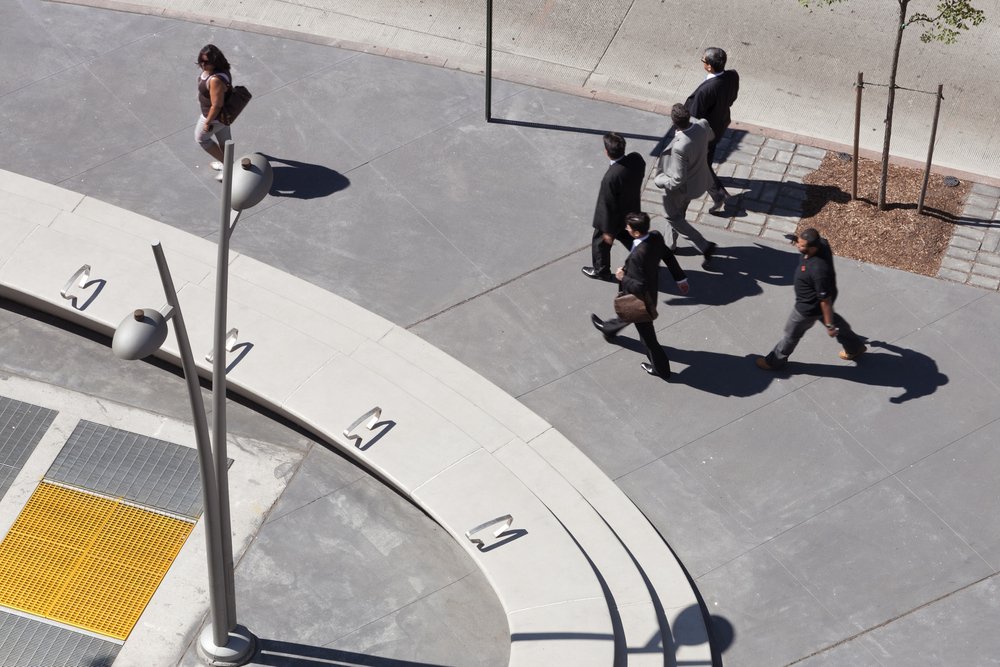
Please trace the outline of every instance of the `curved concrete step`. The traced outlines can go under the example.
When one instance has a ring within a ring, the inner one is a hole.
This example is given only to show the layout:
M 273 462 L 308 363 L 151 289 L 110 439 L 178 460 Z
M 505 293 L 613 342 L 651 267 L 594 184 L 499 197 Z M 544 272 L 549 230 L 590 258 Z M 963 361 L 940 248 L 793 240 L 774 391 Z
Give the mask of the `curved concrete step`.
M 708 643 L 694 644 L 695 630 L 679 642 L 674 620 L 695 596 L 668 548 L 625 495 L 568 441 L 531 411 L 463 365 L 403 329 L 339 297 L 235 252 L 230 259 L 229 326 L 238 328 L 241 351 L 230 353 L 229 387 L 301 423 L 377 473 L 427 511 L 464 546 L 489 578 L 506 610 L 512 635 L 511 664 L 555 663 L 585 665 L 643 664 L 684 659 L 687 664 L 711 664 Z M 107 334 L 135 307 L 158 307 L 165 301 L 148 243 L 158 237 L 169 261 L 201 372 L 208 376 L 214 284 L 215 244 L 99 201 L 6 172 L 0 174 L 0 291 L 7 296 Z M 362 425 L 346 436 L 344 430 L 378 405 L 381 423 L 373 433 Z M 83 263 L 90 264 L 89 285 L 59 292 Z M 177 353 L 171 336 L 160 354 L 175 362 Z M 657 632 L 667 640 L 657 647 Z

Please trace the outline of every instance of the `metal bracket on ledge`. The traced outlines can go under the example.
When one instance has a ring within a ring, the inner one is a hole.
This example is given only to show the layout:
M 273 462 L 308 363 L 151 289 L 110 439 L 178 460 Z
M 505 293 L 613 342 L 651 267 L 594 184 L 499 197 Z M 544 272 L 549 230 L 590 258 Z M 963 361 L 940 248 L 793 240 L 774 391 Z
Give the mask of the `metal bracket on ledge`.
M 87 284 L 90 278 L 91 268 L 90 264 L 84 264 L 71 276 L 59 294 L 65 299 L 74 300 L 77 298 L 68 292 L 75 286 L 82 288 Z
M 482 539 L 472 536 L 490 527 L 499 524 L 502 526 L 493 532 L 493 537 L 498 538 L 510 528 L 513 520 L 512 515 L 508 514 L 491 520 L 476 526 L 472 528 L 465 533 L 466 536 L 481 552 L 487 548 Z
M 352 433 L 356 428 L 363 424 L 370 430 L 376 425 L 381 416 L 382 409 L 378 406 L 376 406 L 365 413 L 349 425 L 343 432 L 344 437 L 352 441 L 355 447 L 361 448 L 362 437 Z
M 232 352 L 238 340 L 238 329 L 234 327 L 227 334 L 224 342 L 225 350 L 228 352 Z M 214 362 L 214 349 L 205 356 L 206 361 L 210 363 Z

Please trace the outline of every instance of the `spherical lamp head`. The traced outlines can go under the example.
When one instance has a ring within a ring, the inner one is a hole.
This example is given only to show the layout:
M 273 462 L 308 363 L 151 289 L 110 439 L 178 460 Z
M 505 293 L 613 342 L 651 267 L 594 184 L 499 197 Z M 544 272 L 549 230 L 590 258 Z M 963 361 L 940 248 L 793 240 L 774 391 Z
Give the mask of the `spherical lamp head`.
M 234 164 L 232 179 L 231 208 L 236 211 L 242 211 L 259 203 L 270 191 L 273 181 L 273 171 L 267 159 L 259 153 L 254 153 L 243 157 Z
M 161 347 L 168 334 L 168 329 L 166 318 L 156 309 L 138 309 L 125 317 L 115 330 L 112 343 L 112 350 L 116 357 L 127 360 L 135 360 L 144 358 L 152 354 Z

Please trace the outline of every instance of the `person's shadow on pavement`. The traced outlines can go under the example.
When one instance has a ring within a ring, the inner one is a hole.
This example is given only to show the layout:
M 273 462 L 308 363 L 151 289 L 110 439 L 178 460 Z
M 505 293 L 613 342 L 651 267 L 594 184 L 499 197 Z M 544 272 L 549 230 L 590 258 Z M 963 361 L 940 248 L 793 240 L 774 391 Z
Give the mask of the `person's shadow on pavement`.
M 672 373 L 670 380 L 671 384 L 684 384 L 703 391 L 723 396 L 734 396 L 747 397 L 763 392 L 773 378 L 755 367 L 753 360 L 756 355 L 752 354 L 741 356 L 709 351 L 690 351 L 662 345 L 671 363 Z M 645 359 L 645 349 L 639 340 L 619 333 L 611 343 L 642 355 Z M 676 367 L 678 363 L 689 367 L 679 372 Z
M 763 392 L 774 378 L 795 375 L 836 378 L 847 381 L 874 386 L 898 387 L 903 390 L 901 394 L 890 398 L 890 402 L 898 404 L 932 394 L 939 387 L 948 383 L 949 378 L 939 371 L 935 361 L 922 353 L 880 341 L 867 341 L 870 350 L 850 365 L 789 362 L 785 368 L 778 371 L 763 371 L 755 366 L 754 360 L 759 354 L 735 355 L 708 351 L 686 350 L 664 346 L 670 360 L 688 367 L 672 375 L 672 382 L 717 395 L 746 397 Z M 623 342 L 623 346 L 644 353 L 638 341 Z M 875 353 L 873 348 L 881 348 L 894 354 Z
M 798 255 L 755 243 L 751 246 L 719 247 L 712 260 L 708 271 L 687 271 L 691 287 L 689 294 L 680 297 L 674 294 L 673 280 L 667 269 L 661 266 L 659 283 L 661 292 L 670 293 L 672 297 L 663 301 L 667 305 L 725 305 L 763 292 L 760 283 L 782 286 L 791 284 Z M 678 253 L 683 264 L 687 252 L 682 248 Z
M 785 368 L 778 371 L 764 371 L 756 367 L 754 361 L 760 354 L 737 355 L 701 350 L 687 350 L 663 345 L 672 365 L 671 383 L 686 385 L 701 391 L 727 397 L 748 397 L 763 392 L 774 379 L 797 375 L 834 378 L 875 386 L 900 387 L 904 392 L 889 399 L 891 403 L 898 404 L 932 394 L 939 387 L 948 383 L 948 376 L 940 372 L 935 361 L 922 353 L 880 341 L 866 341 L 870 349 L 852 365 L 789 362 Z M 645 356 L 645 350 L 637 339 L 619 335 L 614 340 L 615 344 Z M 871 348 L 881 348 L 894 354 L 875 353 Z M 675 364 L 685 365 L 684 370 L 676 370 Z
M 328 196 L 350 186 L 350 180 L 340 173 L 325 166 L 291 160 L 262 154 L 272 166 L 273 182 L 269 194 L 276 197 L 289 197 L 301 199 L 310 199 Z M 275 166 L 278 162 L 283 166 Z
M 843 204 L 850 201 L 850 194 L 834 186 L 818 185 L 775 180 L 740 178 L 722 179 L 728 185 L 737 193 L 732 195 L 723 217 L 730 217 L 736 219 L 746 217 L 749 212 L 805 219 L 819 214 L 828 204 L 835 203 Z M 766 188 L 774 189 L 772 196 L 763 196 L 762 191 Z
M 857 366 L 827 365 L 790 362 L 786 368 L 790 372 L 839 378 L 875 386 L 899 387 L 903 390 L 901 394 L 890 398 L 890 402 L 898 404 L 932 394 L 939 387 L 949 383 L 948 376 L 940 372 L 935 361 L 922 353 L 885 342 L 871 340 L 866 342 L 870 350 L 857 359 Z M 880 348 L 895 354 L 874 354 L 872 348 Z

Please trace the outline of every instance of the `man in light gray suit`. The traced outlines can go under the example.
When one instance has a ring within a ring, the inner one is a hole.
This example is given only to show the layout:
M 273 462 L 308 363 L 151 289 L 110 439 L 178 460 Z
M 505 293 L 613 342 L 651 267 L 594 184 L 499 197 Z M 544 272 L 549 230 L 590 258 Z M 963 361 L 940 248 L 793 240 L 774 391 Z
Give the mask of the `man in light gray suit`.
M 663 201 L 666 218 L 672 228 L 672 249 L 676 248 L 677 239 L 680 234 L 691 242 L 703 256 L 702 268 L 706 268 L 717 246 L 708 241 L 686 219 L 686 211 L 692 200 L 703 195 L 713 185 L 713 178 L 707 162 L 707 146 L 714 136 L 706 119 L 696 119 L 692 122 L 690 114 L 683 104 L 673 104 L 671 116 L 675 129 L 674 138 L 661 155 L 657 163 L 653 183 L 664 190 Z

